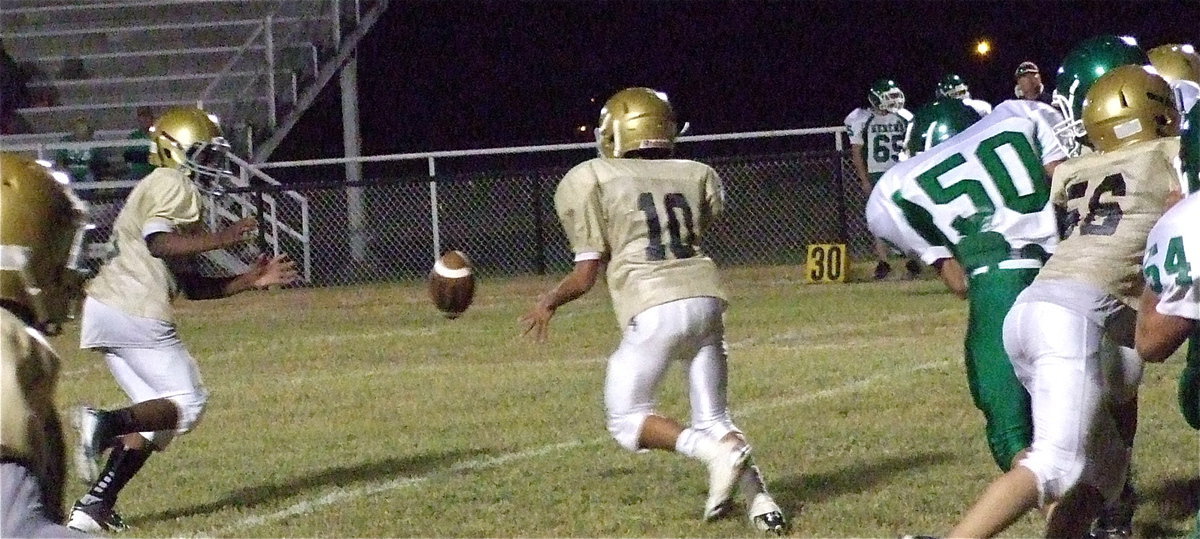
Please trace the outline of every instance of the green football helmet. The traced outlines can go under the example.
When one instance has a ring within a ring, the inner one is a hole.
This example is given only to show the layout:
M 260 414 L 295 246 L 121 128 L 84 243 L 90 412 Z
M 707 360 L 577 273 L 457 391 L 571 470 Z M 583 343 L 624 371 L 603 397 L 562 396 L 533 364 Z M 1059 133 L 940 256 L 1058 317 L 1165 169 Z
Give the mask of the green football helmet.
M 909 158 L 931 148 L 968 128 L 980 119 L 978 112 L 964 103 L 961 99 L 941 98 L 920 108 L 914 115 L 905 138 L 905 149 Z
M 1074 48 L 1066 57 L 1057 72 L 1052 104 L 1064 116 L 1064 121 L 1055 127 L 1056 134 L 1066 144 L 1071 155 L 1078 155 L 1082 150 L 1081 143 L 1087 139 L 1082 123 L 1083 102 L 1089 88 L 1105 73 L 1124 65 L 1149 65 L 1149 60 L 1134 38 L 1127 36 L 1102 35 L 1085 40 Z
M 905 105 L 905 94 L 898 86 L 894 80 L 888 79 L 879 79 L 872 84 L 869 91 L 868 99 L 872 107 L 878 111 L 895 112 L 904 109 Z
M 969 87 L 959 75 L 953 73 L 944 75 L 938 83 L 935 92 L 935 99 L 946 98 L 962 100 L 970 98 Z

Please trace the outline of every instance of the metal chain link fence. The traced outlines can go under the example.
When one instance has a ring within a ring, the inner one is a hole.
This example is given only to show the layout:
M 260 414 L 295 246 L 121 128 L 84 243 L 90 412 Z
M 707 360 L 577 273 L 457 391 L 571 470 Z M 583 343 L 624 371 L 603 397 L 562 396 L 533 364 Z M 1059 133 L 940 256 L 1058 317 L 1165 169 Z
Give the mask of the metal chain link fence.
M 205 219 L 212 228 L 224 226 L 243 216 L 261 215 L 263 249 L 287 254 L 298 262 L 309 286 L 325 286 L 424 278 L 432 265 L 436 240 L 442 252 L 456 248 L 469 254 L 481 275 L 509 275 L 568 271 L 572 257 L 552 205 L 556 184 L 570 167 L 556 166 L 525 172 L 469 172 L 424 176 L 417 173 L 359 182 L 351 189 L 335 182 L 272 185 L 260 184 L 209 201 Z M 705 237 L 703 249 L 721 265 L 776 264 L 803 264 L 809 243 L 846 243 L 852 256 L 867 256 L 872 246 L 863 216 L 864 198 L 846 153 L 822 151 L 704 159 L 719 172 L 726 189 L 726 212 Z M 258 249 L 243 249 L 210 257 L 202 263 L 208 274 L 235 273 L 254 257 Z M 128 189 L 99 191 L 90 197 L 106 218 L 114 218 L 119 200 Z M 322 177 L 310 169 L 299 178 Z M 107 233 L 102 222 L 95 240 Z

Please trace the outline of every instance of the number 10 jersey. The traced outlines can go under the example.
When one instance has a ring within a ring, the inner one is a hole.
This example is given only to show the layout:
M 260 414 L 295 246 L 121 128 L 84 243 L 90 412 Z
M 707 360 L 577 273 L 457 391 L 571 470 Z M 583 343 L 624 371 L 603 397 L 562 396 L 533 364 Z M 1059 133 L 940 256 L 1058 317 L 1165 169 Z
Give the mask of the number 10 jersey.
M 621 328 L 626 326 L 632 317 L 653 306 L 684 298 L 707 296 L 725 299 L 725 294 L 714 262 L 701 251 L 700 242 L 712 219 L 724 210 L 724 194 L 722 184 L 716 172 L 708 165 L 690 160 L 595 158 L 573 167 L 559 183 L 555 196 L 555 207 L 576 260 L 608 258 L 607 279 L 614 310 Z

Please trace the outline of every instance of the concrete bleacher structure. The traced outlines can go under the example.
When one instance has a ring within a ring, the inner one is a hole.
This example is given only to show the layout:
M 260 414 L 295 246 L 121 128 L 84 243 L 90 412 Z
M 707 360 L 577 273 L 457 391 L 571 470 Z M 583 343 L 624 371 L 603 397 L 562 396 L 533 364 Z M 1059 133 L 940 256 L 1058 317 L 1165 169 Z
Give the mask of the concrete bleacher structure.
M 303 96 L 319 91 L 380 12 L 387 8 L 384 0 L 12 0 L 4 0 L 0 12 L 0 34 L 6 50 L 32 78 L 27 82 L 34 100 L 17 110 L 32 128 L 32 133 L 3 136 L 0 146 L 60 141 L 76 118 L 85 117 L 96 130 L 97 140 L 123 139 L 135 126 L 135 109 L 145 105 L 159 110 L 176 105 L 199 105 L 221 118 L 233 145 L 248 155 L 256 140 L 285 136 L 277 128 L 290 126 L 307 105 Z

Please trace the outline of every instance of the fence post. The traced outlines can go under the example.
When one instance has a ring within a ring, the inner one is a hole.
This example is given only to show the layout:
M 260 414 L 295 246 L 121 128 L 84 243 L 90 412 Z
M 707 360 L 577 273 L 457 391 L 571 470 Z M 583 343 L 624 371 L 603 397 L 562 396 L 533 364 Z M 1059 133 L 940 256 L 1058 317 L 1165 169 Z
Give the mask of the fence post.
M 849 195 L 847 191 L 845 177 L 844 155 L 841 151 L 834 156 L 835 162 L 836 180 L 838 183 L 838 189 L 840 193 L 838 204 L 839 236 L 840 242 L 849 246 L 849 230 L 847 210 L 847 200 Z
M 439 258 L 441 253 L 439 202 L 437 189 L 435 160 L 432 156 L 428 158 L 430 204 L 432 235 L 432 249 L 433 247 L 432 259 L 435 263 Z
M 543 197 L 542 180 L 537 174 L 532 174 L 531 178 L 533 183 L 531 190 L 532 201 L 531 208 L 534 231 L 534 270 L 537 275 L 544 275 L 546 271 L 545 235 L 544 231 L 545 221 L 543 214 L 542 201 Z

